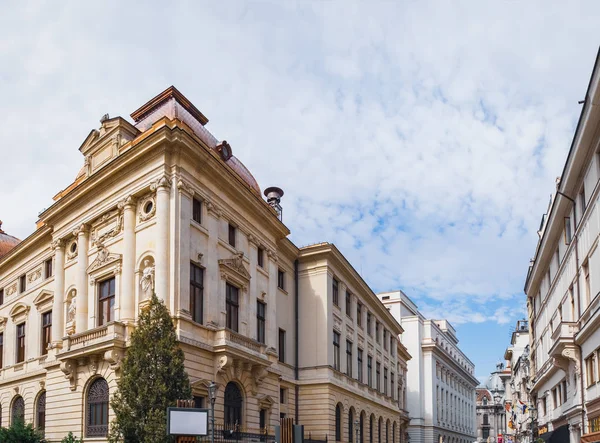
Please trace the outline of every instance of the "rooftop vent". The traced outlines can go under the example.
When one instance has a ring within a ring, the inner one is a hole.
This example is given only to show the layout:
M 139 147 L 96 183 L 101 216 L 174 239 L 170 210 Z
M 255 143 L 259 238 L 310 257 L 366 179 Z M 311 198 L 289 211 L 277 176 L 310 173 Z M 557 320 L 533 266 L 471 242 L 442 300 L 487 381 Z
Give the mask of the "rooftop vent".
M 284 191 L 278 187 L 270 187 L 264 190 L 264 194 L 267 198 L 267 203 L 277 211 L 278 216 L 281 221 L 282 219 L 282 208 L 280 204 L 281 197 L 284 195 Z

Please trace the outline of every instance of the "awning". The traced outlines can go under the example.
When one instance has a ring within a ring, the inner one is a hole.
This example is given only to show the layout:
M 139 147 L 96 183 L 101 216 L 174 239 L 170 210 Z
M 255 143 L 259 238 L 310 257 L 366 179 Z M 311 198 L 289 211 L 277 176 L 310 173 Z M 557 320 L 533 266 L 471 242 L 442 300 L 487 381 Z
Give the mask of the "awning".
M 569 443 L 570 438 L 569 437 L 569 430 L 568 425 L 563 425 L 552 431 L 539 435 L 539 438 L 543 439 L 547 443 Z

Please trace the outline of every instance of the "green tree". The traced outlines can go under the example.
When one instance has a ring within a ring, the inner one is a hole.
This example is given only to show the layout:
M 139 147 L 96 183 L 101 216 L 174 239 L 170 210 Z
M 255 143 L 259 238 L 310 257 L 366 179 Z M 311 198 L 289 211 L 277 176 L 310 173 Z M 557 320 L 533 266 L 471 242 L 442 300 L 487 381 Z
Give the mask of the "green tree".
M 42 442 L 44 438 L 43 434 L 34 428 L 32 424 L 25 424 L 23 420 L 17 420 L 8 428 L 0 428 L 0 442 L 5 443 L 38 443 Z
M 72 432 L 69 432 L 69 434 L 61 440 L 61 443 L 83 443 L 83 439 L 78 439 L 78 438 L 74 436 Z
M 189 380 L 184 368 L 184 354 L 178 344 L 174 325 L 166 305 L 153 294 L 149 304 L 141 313 L 138 324 L 131 337 L 131 342 L 122 364 L 121 376 L 117 383 L 118 389 L 110 402 L 115 415 L 111 426 L 110 441 L 114 443 L 124 441 L 128 443 L 164 443 L 172 441 L 166 434 L 166 408 L 175 405 L 177 399 L 191 399 L 191 390 Z

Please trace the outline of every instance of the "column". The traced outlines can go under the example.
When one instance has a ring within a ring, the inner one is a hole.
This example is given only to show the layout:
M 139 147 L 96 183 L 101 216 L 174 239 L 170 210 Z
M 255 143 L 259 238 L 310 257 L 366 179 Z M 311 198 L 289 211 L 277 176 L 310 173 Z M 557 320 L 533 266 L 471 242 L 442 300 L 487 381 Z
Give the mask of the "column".
M 207 325 L 215 327 L 225 327 L 225 322 L 221 318 L 221 312 L 225 310 L 225 294 L 220 291 L 221 278 L 220 277 L 218 249 L 219 228 L 221 213 L 219 209 L 211 202 L 207 200 L 206 204 L 208 217 L 207 224 L 209 234 L 206 254 L 205 293 L 206 296 L 205 305 L 207 309 Z
M 174 306 L 177 311 L 191 316 L 190 307 L 190 262 L 192 258 L 196 261 L 201 261 L 201 257 L 196 254 L 200 251 L 194 251 L 194 256 L 193 258 L 190 244 L 191 240 L 190 225 L 192 218 L 192 204 L 194 192 L 190 185 L 180 179 L 177 184 L 178 191 L 179 207 L 177 211 L 179 214 L 179 231 L 176 255 L 174 259 L 179 270 L 178 281 L 178 291 L 174 292 L 179 294 L 179 300 L 175 300 Z M 203 324 L 206 324 L 207 314 L 203 308 Z M 206 299 L 203 304 L 206 306 Z M 205 299 L 207 293 L 205 290 Z
M 89 231 L 87 225 L 83 224 L 73 232 L 77 237 L 77 247 L 78 255 L 77 272 L 76 285 L 77 289 L 76 308 L 76 332 L 79 333 L 86 331 L 88 328 L 88 278 L 87 271 L 88 263 Z
M 277 314 L 276 307 L 278 275 L 278 257 L 276 251 L 268 249 L 269 277 L 267 303 L 267 326 L 266 337 L 267 347 L 279 350 L 278 345 L 278 341 Z M 291 348 L 286 350 L 286 363 L 292 363 L 292 358 L 293 352 Z M 286 331 L 286 337 L 291 335 L 291 331 Z
M 65 309 L 64 304 L 64 294 L 65 290 L 64 285 L 64 281 L 65 245 L 63 240 L 58 239 L 52 242 L 52 247 L 55 251 L 54 266 L 54 292 L 52 320 L 52 342 L 53 346 L 61 346 L 64 333 L 64 313 Z
M 164 301 L 168 304 L 169 296 L 169 228 L 170 222 L 169 218 L 170 196 L 170 190 L 171 184 L 169 178 L 165 175 L 152 185 L 151 189 L 156 191 L 156 214 L 157 219 L 156 228 L 156 247 L 155 270 L 155 291 L 158 298 Z
M 134 321 L 135 283 L 136 238 L 135 230 L 136 222 L 136 205 L 135 200 L 132 196 L 128 196 L 124 201 L 119 204 L 123 211 L 124 230 L 123 235 L 123 245 L 124 243 L 122 262 L 122 276 L 120 298 L 120 320 L 127 323 Z

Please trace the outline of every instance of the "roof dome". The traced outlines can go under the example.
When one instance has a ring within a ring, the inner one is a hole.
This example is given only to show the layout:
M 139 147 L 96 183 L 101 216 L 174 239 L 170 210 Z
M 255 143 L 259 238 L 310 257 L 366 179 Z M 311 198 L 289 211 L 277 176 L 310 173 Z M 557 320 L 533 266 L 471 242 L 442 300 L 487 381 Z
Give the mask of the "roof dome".
M 486 383 L 486 388 L 492 391 L 505 391 L 504 384 L 498 373 L 492 373 L 488 379 Z
M 7 254 L 16 246 L 20 243 L 20 240 L 12 236 L 7 234 L 1 229 L 2 225 L 2 221 L 0 221 L 0 259 Z
M 232 155 L 225 163 L 230 166 L 243 181 L 245 181 L 248 186 L 259 194 L 261 193 L 260 188 L 257 182 L 253 176 L 250 172 L 240 160 L 236 157 Z

